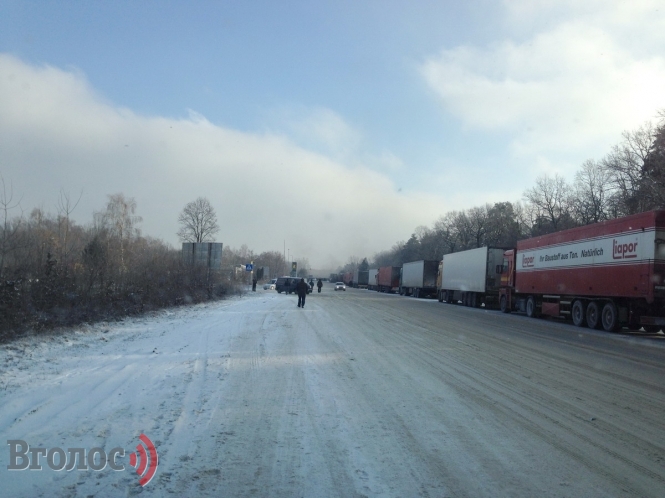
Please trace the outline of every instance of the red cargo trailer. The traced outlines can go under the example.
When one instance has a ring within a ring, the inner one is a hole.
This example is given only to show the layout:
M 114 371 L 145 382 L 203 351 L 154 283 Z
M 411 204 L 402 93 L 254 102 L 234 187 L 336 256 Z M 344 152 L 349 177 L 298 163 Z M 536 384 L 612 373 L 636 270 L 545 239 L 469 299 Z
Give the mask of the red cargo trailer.
M 613 331 L 623 326 L 636 330 L 643 326 L 648 331 L 658 331 L 665 323 L 665 211 L 652 211 L 529 239 L 518 242 L 516 250 L 505 251 L 500 296 L 500 305 L 503 312 L 514 310 L 524 311 L 530 316 L 545 315 L 570 317 L 576 325 Z
M 353 272 L 345 272 L 343 275 L 342 281 L 348 286 L 352 286 L 353 284 Z
M 377 275 L 377 290 L 380 292 L 394 292 L 399 290 L 400 282 L 400 275 L 401 267 L 387 266 L 385 267 L 379 267 Z

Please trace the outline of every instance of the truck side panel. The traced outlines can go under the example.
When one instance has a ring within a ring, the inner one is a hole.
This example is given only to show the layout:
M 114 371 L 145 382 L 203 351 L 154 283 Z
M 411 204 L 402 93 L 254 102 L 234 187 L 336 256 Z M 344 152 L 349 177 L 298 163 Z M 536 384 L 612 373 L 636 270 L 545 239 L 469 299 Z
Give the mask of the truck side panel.
M 654 227 L 645 227 L 644 230 L 614 233 L 602 236 L 524 249 L 520 249 L 519 242 L 516 257 L 515 291 L 519 293 L 554 294 L 635 298 L 641 297 L 653 302 L 654 264 L 659 255 L 656 250 L 656 242 L 657 236 Z M 615 224 L 614 228 L 621 228 Z
M 437 290 L 437 281 L 439 261 L 431 260 L 421 260 L 413 262 L 404 263 L 402 274 L 402 287 Z
M 368 272 L 368 288 L 372 290 L 375 290 L 378 284 L 378 279 L 377 281 L 378 273 L 378 269 L 370 269 Z
M 446 254 L 443 259 L 443 271 L 441 289 L 468 292 L 473 292 L 482 293 L 486 292 L 486 282 L 488 251 L 488 247 L 484 247 L 461 252 Z
M 413 261 L 415 262 L 404 263 L 402 269 L 402 287 L 423 287 L 424 267 L 425 261 Z
M 380 290 L 385 290 L 390 291 L 399 287 L 400 283 L 399 280 L 401 267 L 387 266 L 378 269 L 378 280 L 377 284 Z

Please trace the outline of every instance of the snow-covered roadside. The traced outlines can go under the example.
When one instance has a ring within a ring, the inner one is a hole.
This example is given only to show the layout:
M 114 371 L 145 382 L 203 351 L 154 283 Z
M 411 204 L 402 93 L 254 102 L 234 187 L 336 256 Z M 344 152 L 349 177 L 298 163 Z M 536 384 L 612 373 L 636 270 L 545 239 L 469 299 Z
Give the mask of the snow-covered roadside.
M 156 445 L 163 463 L 169 451 L 186 455 L 191 438 L 190 427 L 208 400 L 214 396 L 215 386 L 229 357 L 229 341 L 237 335 L 245 314 L 239 312 L 256 299 L 273 298 L 276 296 L 257 293 L 241 298 L 162 311 L 116 323 L 85 326 L 57 335 L 31 336 L 0 347 L 0 437 L 5 449 L 0 452 L 0 470 L 3 492 L 10 496 L 48 496 L 57 491 L 65 495 L 118 494 L 122 488 L 137 490 L 137 477 L 125 458 L 126 471 L 53 471 L 47 467 L 45 458 L 41 458 L 43 471 L 6 471 L 9 460 L 7 440 L 24 440 L 33 447 L 87 448 L 102 447 L 107 451 L 118 446 L 129 451 L 136 447 L 140 433 L 148 435 Z M 157 478 L 166 478 L 168 465 L 162 464 Z M 161 444 L 167 437 L 172 442 L 167 448 Z M 201 368 L 215 371 L 207 375 Z

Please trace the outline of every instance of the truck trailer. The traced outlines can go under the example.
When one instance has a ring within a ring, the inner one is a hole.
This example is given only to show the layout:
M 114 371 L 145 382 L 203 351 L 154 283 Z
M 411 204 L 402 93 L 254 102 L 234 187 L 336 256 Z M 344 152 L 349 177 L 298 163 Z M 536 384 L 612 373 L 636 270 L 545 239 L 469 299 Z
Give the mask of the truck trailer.
M 371 290 L 377 290 L 377 285 L 378 269 L 371 269 L 369 270 L 368 271 L 368 289 Z
M 389 266 L 384 267 L 379 267 L 377 275 L 377 290 L 380 292 L 394 292 L 398 290 L 400 285 L 400 279 L 401 267 Z
M 400 294 L 413 296 L 417 298 L 437 295 L 437 278 L 439 265 L 439 261 L 431 260 L 422 260 L 402 264 L 402 277 L 400 290 Z
M 571 318 L 575 325 L 614 331 L 625 325 L 632 331 L 644 327 L 647 332 L 656 332 L 665 325 L 665 211 L 651 211 L 519 241 L 515 250 L 504 251 L 502 286 L 500 293 L 500 307 L 503 312 L 524 311 L 529 316 L 545 315 Z
M 442 265 L 442 275 L 438 298 L 440 302 L 455 303 L 461 301 L 465 306 L 478 307 L 484 304 L 486 308 L 497 308 L 499 304 L 499 295 L 503 266 L 505 248 L 482 247 L 474 249 L 444 255 Z
M 355 270 L 353 278 L 353 287 L 358 288 L 362 288 L 366 289 L 368 286 L 369 273 L 368 270 L 360 271 L 362 270 Z

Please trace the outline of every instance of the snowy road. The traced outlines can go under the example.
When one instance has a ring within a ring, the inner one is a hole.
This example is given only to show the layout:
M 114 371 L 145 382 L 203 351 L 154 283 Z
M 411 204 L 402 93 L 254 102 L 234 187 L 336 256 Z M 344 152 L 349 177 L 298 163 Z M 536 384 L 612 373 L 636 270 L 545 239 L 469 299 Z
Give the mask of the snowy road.
M 74 331 L 63 336 L 26 339 L 0 348 L 0 435 L 3 441 L 21 439 L 35 448 L 134 448 L 143 432 L 156 444 L 160 464 L 154 479 L 143 489 L 125 456 L 126 471 L 53 471 L 43 462 L 43 471 L 8 471 L 9 447 L 0 452 L 0 496 L 125 496 L 139 493 L 151 496 L 369 496 L 498 497 L 665 496 L 665 338 L 600 333 L 559 323 L 358 290 L 336 293 L 327 285 L 322 294 L 308 296 L 306 309 L 297 309 L 295 297 L 263 291 L 221 303 L 201 305 Z

